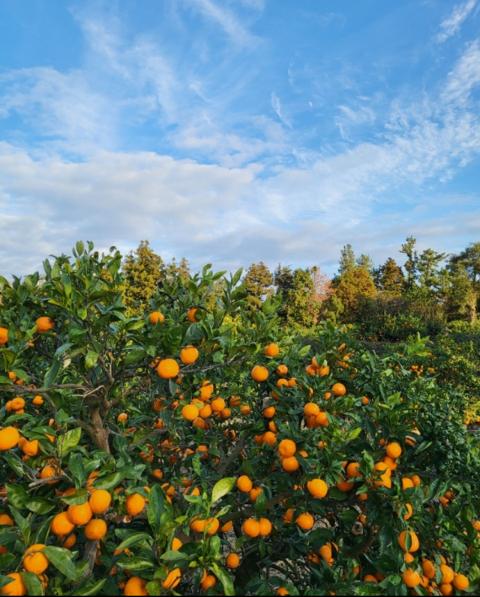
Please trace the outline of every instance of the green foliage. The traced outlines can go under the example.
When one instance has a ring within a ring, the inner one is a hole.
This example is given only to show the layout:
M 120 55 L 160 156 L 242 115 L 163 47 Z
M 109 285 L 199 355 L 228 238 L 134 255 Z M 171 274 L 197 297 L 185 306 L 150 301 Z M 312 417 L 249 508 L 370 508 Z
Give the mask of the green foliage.
M 150 300 L 156 291 L 162 277 L 163 260 L 150 247 L 148 241 L 142 241 L 134 254 L 130 253 L 125 259 L 123 269 L 125 278 L 123 295 L 128 314 L 137 315 L 144 313 L 148 308 Z

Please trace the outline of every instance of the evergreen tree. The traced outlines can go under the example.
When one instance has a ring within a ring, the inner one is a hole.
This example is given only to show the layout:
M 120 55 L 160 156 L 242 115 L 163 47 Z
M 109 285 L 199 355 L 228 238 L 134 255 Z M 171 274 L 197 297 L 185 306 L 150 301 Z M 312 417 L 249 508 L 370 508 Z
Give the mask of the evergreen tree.
M 348 321 L 354 321 L 358 313 L 359 308 L 364 300 L 375 297 L 377 291 L 371 275 L 364 267 L 356 266 L 343 273 L 340 277 L 336 286 L 335 295 L 337 299 L 341 301 L 344 309 L 344 318 Z
M 139 315 L 143 313 L 148 309 L 150 299 L 156 291 L 162 277 L 163 267 L 163 263 L 162 258 L 151 249 L 148 241 L 141 241 L 137 249 L 126 256 L 123 266 L 124 280 L 124 285 L 123 294 L 125 303 L 128 309 L 129 314 L 134 315 Z
M 478 286 L 480 283 L 480 242 L 475 242 L 458 255 L 453 256 L 450 261 L 452 265 L 459 263 L 463 265 L 467 274 L 474 285 L 477 291 L 479 290 Z
M 406 255 L 406 260 L 404 266 L 407 273 L 406 280 L 406 285 L 407 289 L 412 289 L 415 285 L 417 274 L 417 264 L 418 258 L 416 250 L 415 251 L 416 239 L 413 237 L 407 237 L 406 241 L 402 246 L 400 252 Z
M 403 273 L 400 267 L 393 258 L 388 258 L 384 264 L 377 270 L 375 274 L 377 287 L 381 290 L 389 293 L 392 295 L 400 295 L 403 290 L 405 282 Z
M 364 267 L 368 272 L 372 273 L 374 268 L 373 269 L 373 264 L 372 260 L 369 256 L 365 254 L 361 254 L 359 258 L 357 260 L 357 265 L 361 267 Z
M 247 299 L 252 309 L 256 309 L 260 307 L 262 300 L 272 292 L 273 277 L 268 267 L 261 261 L 259 263 L 255 263 L 250 266 L 244 278 L 244 284 L 247 295 Z
M 293 274 L 293 286 L 286 292 L 285 303 L 288 322 L 304 327 L 309 328 L 315 325 L 318 320 L 320 309 L 319 303 L 316 299 L 316 295 L 314 281 L 310 270 L 296 269 Z
M 435 291 L 439 284 L 439 264 L 445 259 L 446 255 L 445 253 L 439 253 L 432 249 L 428 248 L 422 252 L 418 258 L 417 263 L 418 278 L 421 286 L 431 291 Z
M 341 253 L 339 268 L 339 274 L 341 275 L 345 272 L 349 270 L 354 268 L 356 264 L 355 261 L 355 255 L 351 244 L 347 244 L 342 248 Z
M 285 321 L 287 320 L 288 316 L 287 301 L 288 294 L 292 289 L 294 285 L 294 274 L 289 266 L 282 266 L 279 264 L 274 274 L 274 282 L 276 289 L 276 295 L 281 298 L 281 302 L 278 315 Z
M 446 302 L 445 309 L 448 320 L 465 320 L 471 323 L 476 320 L 476 306 L 477 298 L 473 283 L 469 276 L 467 271 L 463 264 L 457 263 L 448 274 L 449 282 L 446 298 Z

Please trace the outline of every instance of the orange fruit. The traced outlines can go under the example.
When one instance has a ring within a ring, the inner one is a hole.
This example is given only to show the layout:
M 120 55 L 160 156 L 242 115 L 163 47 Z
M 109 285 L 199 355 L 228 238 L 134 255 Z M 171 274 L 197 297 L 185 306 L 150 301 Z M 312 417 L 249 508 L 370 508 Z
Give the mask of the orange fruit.
M 401 481 L 402 489 L 404 490 L 409 489 L 414 487 L 414 484 L 412 480 L 408 477 L 402 477 Z
M 307 482 L 307 488 L 310 493 L 314 498 L 321 499 L 327 495 L 328 491 L 328 486 L 326 482 L 321 479 L 317 478 L 311 480 Z
M 257 537 L 260 533 L 260 525 L 258 521 L 252 518 L 248 518 L 243 522 L 242 527 L 242 532 L 249 537 L 253 538 Z
M 188 421 L 192 421 L 196 419 L 199 415 L 199 410 L 195 405 L 191 404 L 187 405 L 185 405 L 182 409 L 182 417 Z
M 415 571 L 407 567 L 404 571 L 402 575 L 402 579 L 405 585 L 410 588 L 413 588 L 419 585 L 421 581 L 420 575 Z
M 156 371 L 159 377 L 163 379 L 172 379 L 176 377 L 179 373 L 180 369 L 178 364 L 176 360 L 172 358 L 167 358 L 165 359 L 161 359 L 156 367 Z
M 37 440 L 33 440 L 29 441 L 25 441 L 22 445 L 21 448 L 24 454 L 33 457 L 37 455 L 39 450 L 39 441 Z
M 43 405 L 44 401 L 43 397 L 41 395 L 37 395 L 33 398 L 32 403 L 32 404 L 36 406 L 40 406 Z
M 435 566 L 433 562 L 427 559 L 423 559 L 422 562 L 422 569 L 424 576 L 431 580 L 435 578 L 436 572 Z
M 304 405 L 304 415 L 305 417 L 310 416 L 315 416 L 319 414 L 320 413 L 320 409 L 318 405 L 317 404 L 312 402 L 309 402 Z
M 77 538 L 75 534 L 73 533 L 67 537 L 63 543 L 63 547 L 67 549 L 71 549 L 76 543 Z
M 403 518 L 405 521 L 410 519 L 413 514 L 413 507 L 411 503 L 406 503 L 404 507 L 405 513 L 403 514 Z
M 3 327 L 0 327 L 0 346 L 3 346 L 8 343 L 9 332 L 7 328 Z
M 464 591 L 468 589 L 469 587 L 469 580 L 465 575 L 461 574 L 455 574 L 453 581 L 453 585 L 456 589 L 460 591 Z
M 404 553 L 404 558 L 403 558 L 405 563 L 408 564 L 412 563 L 415 559 L 415 558 L 411 553 L 407 552 Z
M 263 410 L 263 416 L 268 419 L 270 419 L 274 417 L 276 411 L 275 407 L 271 406 L 267 407 Z
M 307 531 L 311 530 L 313 528 L 314 524 L 315 521 L 313 516 L 309 513 L 301 513 L 296 519 L 296 523 L 302 530 Z
M 51 523 L 51 530 L 54 535 L 62 537 L 70 534 L 74 530 L 75 526 L 70 520 L 68 516 L 67 512 L 62 512 L 54 516 Z
M 171 548 L 171 550 L 176 551 L 180 550 L 183 545 L 183 542 L 179 539 L 176 537 L 174 537 L 172 541 Z
M 236 485 L 238 489 L 242 492 L 247 493 L 251 491 L 253 486 L 253 484 L 249 477 L 246 475 L 241 475 L 237 480 Z
M 212 536 L 218 532 L 220 525 L 220 521 L 216 518 L 207 518 L 205 522 L 205 531 L 208 535 Z
M 211 416 L 212 414 L 212 409 L 210 405 L 209 404 L 205 404 L 199 411 L 199 414 L 201 418 L 205 419 Z
M 255 365 L 251 371 L 251 376 L 254 381 L 259 382 L 263 382 L 267 380 L 269 376 L 269 372 L 267 368 L 265 366 L 259 365 Z
M 346 469 L 346 473 L 348 478 L 358 478 L 362 477 L 362 475 L 359 469 L 360 469 L 360 463 L 356 462 L 351 462 L 347 465 Z
M 35 544 L 28 547 L 23 558 L 23 566 L 26 571 L 31 572 L 37 575 L 43 574 L 48 567 L 49 563 L 48 559 L 42 552 L 45 547 L 45 544 Z
M 440 566 L 441 578 L 441 583 L 444 584 L 450 584 L 453 582 L 455 574 L 453 569 L 449 566 L 445 564 L 441 564 Z
M 202 590 L 207 591 L 215 586 L 217 582 L 217 580 L 215 576 L 204 571 L 200 584 Z
M 88 522 L 85 528 L 85 537 L 89 540 L 93 541 L 97 541 L 103 539 L 107 532 L 107 526 L 106 522 L 102 519 L 93 519 Z
M 444 596 L 448 596 L 452 595 L 453 591 L 453 587 L 452 584 L 446 583 L 441 583 L 439 587 L 440 593 Z
M 289 456 L 291 457 L 283 458 L 282 461 L 282 468 L 287 472 L 294 472 L 298 469 L 300 465 L 296 457 L 294 456 Z
M 195 363 L 199 357 L 199 352 L 197 348 L 191 345 L 182 348 L 180 352 L 180 359 L 184 365 L 189 365 Z
M 0 588 L 0 594 L 6 596 L 23 596 L 27 594 L 27 590 L 22 577 L 20 573 L 15 572 L 5 575 L 12 580 L 5 585 Z
M 165 317 L 163 313 L 159 311 L 153 311 L 149 316 L 149 322 L 153 325 L 155 325 L 159 323 L 163 323 L 165 321 Z
M 233 530 L 233 523 L 230 519 L 230 521 L 228 521 L 224 524 L 223 524 L 221 528 L 221 532 L 225 532 L 223 533 L 229 532 Z
M 71 523 L 77 526 L 82 526 L 87 524 L 91 520 L 93 513 L 90 506 L 88 502 L 77 505 L 70 505 L 67 510 L 67 515 Z
M 0 428 L 0 451 L 5 451 L 14 448 L 18 444 L 20 439 L 20 435 L 18 431 L 15 427 L 11 427 Z
M 49 331 L 54 328 L 54 323 L 52 319 L 51 318 L 46 316 L 41 316 L 43 317 L 39 317 L 36 321 L 36 331 L 39 333 L 45 333 Z
M 137 493 L 133 493 L 128 496 L 126 500 L 126 507 L 127 511 L 130 516 L 136 516 L 142 512 L 145 507 L 146 503 L 145 498 L 141 494 Z
M 270 534 L 272 530 L 272 524 L 269 519 L 265 518 L 260 518 L 259 521 L 260 535 L 264 537 L 270 535 Z
M 117 417 L 117 421 L 120 423 L 125 423 L 128 419 L 128 414 L 123 412 L 124 413 L 120 413 Z
M 146 581 L 136 576 L 132 576 L 126 582 L 122 593 L 126 596 L 147 596 L 148 594 L 146 587 Z
M 259 496 L 263 491 L 264 490 L 260 487 L 253 487 L 249 493 L 249 497 L 250 501 L 255 502 Z
M 238 554 L 233 552 L 228 554 L 226 560 L 226 564 L 227 568 L 234 569 L 238 568 L 240 564 L 240 558 Z
M 331 390 L 334 396 L 343 396 L 347 393 L 347 389 L 343 383 L 336 383 L 332 386 Z
M 207 380 L 202 383 L 200 390 L 200 399 L 204 401 L 210 399 L 214 391 L 214 385 L 208 381 Z
M 198 308 L 196 307 L 192 307 L 188 309 L 187 314 L 187 318 L 190 322 L 195 323 L 197 320 L 197 314 Z
M 284 439 L 279 443 L 278 448 L 278 452 L 281 458 L 285 458 L 290 457 L 294 455 L 296 451 L 296 444 L 293 440 L 289 439 Z
M 283 376 L 287 375 L 288 373 L 288 368 L 285 364 L 281 364 L 277 367 L 276 371 L 278 375 Z
M 279 355 L 280 351 L 278 344 L 274 343 L 270 343 L 265 347 L 264 352 L 265 356 L 273 358 Z
M 402 531 L 399 535 L 398 542 L 402 550 L 406 552 L 415 552 L 419 550 L 420 544 L 418 537 L 413 529 L 408 531 Z M 409 547 L 406 546 L 408 542 Z
M 0 526 L 14 526 L 14 522 L 12 518 L 7 514 L 6 513 L 2 513 L 1 515 L 0 513 Z
M 387 456 L 388 456 L 393 459 L 396 459 L 400 457 L 402 453 L 402 449 L 399 443 L 397 442 L 392 442 L 387 444 L 386 448 L 385 448 Z
M 211 407 L 213 411 L 214 412 L 219 413 L 224 409 L 226 408 L 226 404 L 224 399 L 219 397 L 218 397 L 211 401 Z
M 277 595 L 281 596 L 285 596 L 289 595 L 289 592 L 286 587 L 279 587 L 276 592 Z

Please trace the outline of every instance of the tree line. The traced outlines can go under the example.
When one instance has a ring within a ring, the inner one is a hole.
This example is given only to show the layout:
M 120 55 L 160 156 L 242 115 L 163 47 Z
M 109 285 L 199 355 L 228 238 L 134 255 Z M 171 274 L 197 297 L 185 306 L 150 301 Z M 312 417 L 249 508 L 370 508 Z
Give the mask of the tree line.
M 356 324 L 370 338 L 398 339 L 416 331 L 433 334 L 449 322 L 458 320 L 472 323 L 476 322 L 480 296 L 480 242 L 472 244 L 457 254 L 440 253 L 430 247 L 419 252 L 415 238 L 409 236 L 399 250 L 405 257 L 403 265 L 391 257 L 376 268 L 368 255 L 363 254 L 356 256 L 352 245 L 346 244 L 341 252 L 337 274 L 330 279 L 318 267 L 296 268 L 279 264 L 273 272 L 262 260 L 250 265 L 243 276 L 242 280 L 250 311 L 255 312 L 268 299 L 275 302 L 279 318 L 294 328 L 312 329 L 322 320 Z M 153 294 L 166 281 L 177 280 L 179 284 L 187 283 L 191 274 L 187 259 L 165 261 L 154 252 L 147 241 L 142 241 L 137 249 L 126 257 L 123 266 L 125 283 L 124 294 L 126 304 L 132 313 L 145 311 Z M 206 305 L 213 305 L 222 292 L 223 279 L 219 278 L 213 291 L 206 299 Z

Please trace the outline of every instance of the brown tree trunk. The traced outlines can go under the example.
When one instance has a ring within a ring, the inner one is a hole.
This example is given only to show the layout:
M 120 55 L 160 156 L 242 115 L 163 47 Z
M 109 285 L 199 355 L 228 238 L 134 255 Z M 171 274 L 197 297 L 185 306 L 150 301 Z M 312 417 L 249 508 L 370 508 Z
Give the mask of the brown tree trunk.
M 93 429 L 93 436 L 92 438 L 97 446 L 99 448 L 105 451 L 110 454 L 109 438 L 109 434 L 108 430 L 104 427 L 103 420 L 100 413 L 100 407 L 96 406 L 91 411 L 91 422 Z

